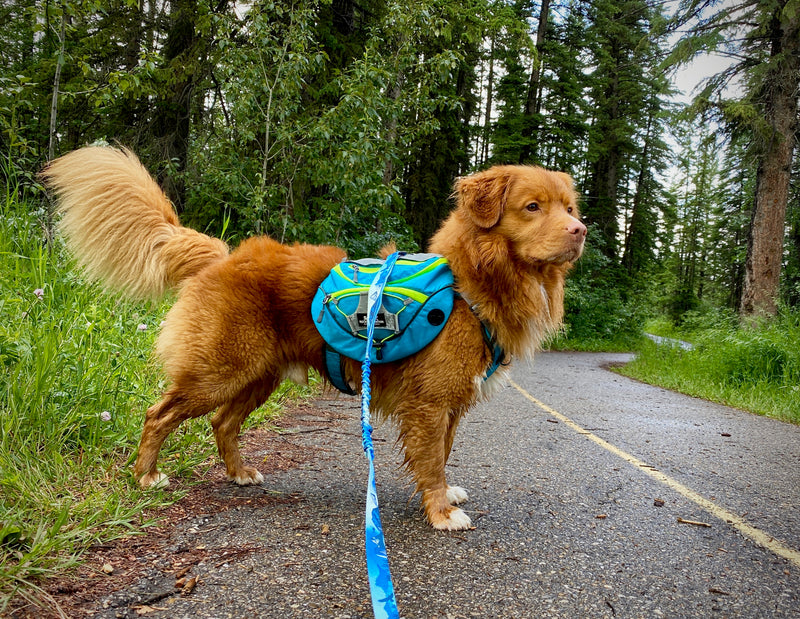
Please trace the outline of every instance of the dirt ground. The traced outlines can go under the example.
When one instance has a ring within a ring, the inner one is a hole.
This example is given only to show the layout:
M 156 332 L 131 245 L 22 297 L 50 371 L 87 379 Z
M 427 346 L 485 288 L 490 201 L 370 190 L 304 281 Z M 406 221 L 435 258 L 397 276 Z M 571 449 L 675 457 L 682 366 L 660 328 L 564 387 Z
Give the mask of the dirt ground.
M 188 493 L 174 505 L 147 513 L 147 517 L 158 519 L 157 525 L 148 529 L 142 534 L 129 536 L 91 547 L 82 558 L 81 564 L 75 572 L 40 584 L 48 600 L 41 606 L 35 606 L 18 599 L 9 611 L 8 619 L 45 619 L 65 617 L 88 617 L 96 613 L 102 599 L 140 580 L 155 567 L 164 574 L 174 574 L 177 589 L 181 589 L 183 595 L 189 595 L 197 581 L 192 566 L 214 559 L 221 563 L 257 550 L 258 546 L 236 548 L 220 553 L 219 549 L 175 546 L 172 534 L 180 524 L 203 514 L 216 514 L 244 506 L 254 508 L 296 502 L 296 497 L 266 493 L 259 496 L 242 496 L 228 491 L 234 487 L 225 477 L 224 466 L 220 460 L 202 476 L 183 482 L 173 479 L 170 484 L 188 486 Z M 296 467 L 314 458 L 314 451 L 297 445 L 285 437 L 304 432 L 304 426 L 314 425 L 304 416 L 311 407 L 301 405 L 288 408 L 281 419 L 274 423 L 276 431 L 259 428 L 250 429 L 242 435 L 240 445 L 244 461 L 258 462 L 258 469 L 266 476 Z M 153 599 L 141 604 L 137 612 L 143 616 L 159 602 L 157 594 Z M 328 411 L 331 423 L 336 424 L 338 415 Z M 314 415 L 318 418 L 321 412 L 315 408 Z

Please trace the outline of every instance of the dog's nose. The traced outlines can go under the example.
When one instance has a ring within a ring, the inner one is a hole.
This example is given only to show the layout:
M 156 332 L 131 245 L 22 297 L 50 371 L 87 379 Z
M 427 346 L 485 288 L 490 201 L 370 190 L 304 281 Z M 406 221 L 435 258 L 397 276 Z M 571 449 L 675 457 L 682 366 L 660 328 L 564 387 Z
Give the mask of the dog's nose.
M 572 219 L 567 225 L 566 229 L 570 235 L 575 235 L 581 237 L 585 237 L 587 233 L 587 229 L 585 225 L 576 219 Z

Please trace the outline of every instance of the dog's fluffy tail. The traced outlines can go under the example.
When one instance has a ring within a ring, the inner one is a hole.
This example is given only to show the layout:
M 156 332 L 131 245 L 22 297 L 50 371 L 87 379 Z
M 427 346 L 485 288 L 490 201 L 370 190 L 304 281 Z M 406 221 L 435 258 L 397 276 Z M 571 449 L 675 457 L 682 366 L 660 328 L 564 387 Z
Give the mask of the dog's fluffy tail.
M 91 278 L 111 289 L 139 299 L 160 299 L 167 292 L 208 265 L 228 255 L 229 249 L 222 241 L 181 226 L 173 206 L 155 181 L 130 150 L 107 147 L 84 147 L 53 161 L 44 169 L 41 175 L 46 185 L 58 196 L 58 209 L 62 215 L 59 226 L 68 248 Z

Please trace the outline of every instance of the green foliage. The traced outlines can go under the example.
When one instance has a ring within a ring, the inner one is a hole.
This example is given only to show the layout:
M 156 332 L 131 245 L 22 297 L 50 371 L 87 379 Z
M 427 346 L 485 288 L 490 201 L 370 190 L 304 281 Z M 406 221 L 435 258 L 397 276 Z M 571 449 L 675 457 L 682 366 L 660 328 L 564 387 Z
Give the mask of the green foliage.
M 216 69 L 221 98 L 213 107 L 202 140 L 209 147 L 192 152 L 187 220 L 204 229 L 227 213 L 237 234 L 267 233 L 281 240 L 340 244 L 353 253 L 372 254 L 391 238 L 404 248 L 413 249 L 416 244 L 400 213 L 404 212 L 403 187 L 397 173 L 403 171 L 402 158 L 419 141 L 441 129 L 440 112 L 457 109 L 460 100 L 450 86 L 455 81 L 461 61 L 458 51 L 442 45 L 422 55 L 419 50 L 431 39 L 451 37 L 453 28 L 435 2 L 406 4 L 390 2 L 362 22 L 357 32 L 360 45 L 321 19 L 326 7 L 310 2 L 294 6 L 290 12 L 279 5 L 255 5 L 241 21 L 250 35 L 244 43 L 234 46 L 222 38 L 223 54 Z M 230 16 L 229 30 L 236 30 L 240 17 Z M 442 177 L 448 188 L 455 173 Z
M 662 323 L 660 334 L 691 341 L 693 349 L 687 350 L 677 346 L 659 345 L 649 342 L 643 343 L 636 360 L 618 371 L 632 377 L 691 395 L 708 399 L 794 423 L 800 422 L 800 312 L 786 309 L 776 321 L 753 328 L 738 325 L 732 313 L 714 312 L 690 317 L 678 331 Z

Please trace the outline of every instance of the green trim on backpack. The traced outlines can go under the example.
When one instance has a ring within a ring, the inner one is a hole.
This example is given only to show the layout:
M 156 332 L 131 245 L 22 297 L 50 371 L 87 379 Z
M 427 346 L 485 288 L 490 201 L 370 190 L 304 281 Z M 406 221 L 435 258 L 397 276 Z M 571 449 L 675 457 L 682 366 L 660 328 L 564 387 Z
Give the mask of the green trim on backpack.
M 453 276 L 446 259 L 436 254 L 405 254 L 399 258 L 385 287 L 373 336 L 372 363 L 385 363 L 411 356 L 432 342 L 441 331 L 452 311 L 454 299 Z M 340 354 L 355 360 L 362 360 L 366 350 L 366 312 L 369 287 L 383 261 L 367 259 L 356 261 L 346 261 L 336 265 L 320 285 L 312 303 L 311 310 L 315 325 L 329 347 Z

